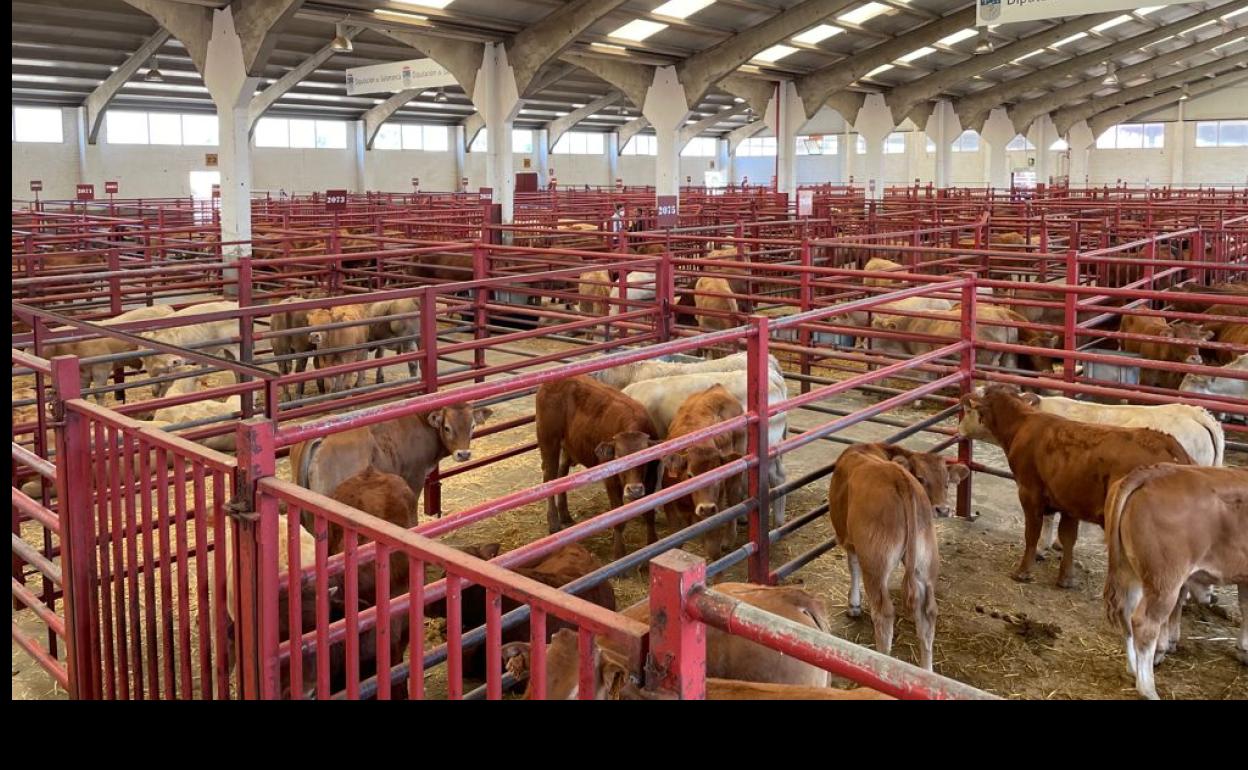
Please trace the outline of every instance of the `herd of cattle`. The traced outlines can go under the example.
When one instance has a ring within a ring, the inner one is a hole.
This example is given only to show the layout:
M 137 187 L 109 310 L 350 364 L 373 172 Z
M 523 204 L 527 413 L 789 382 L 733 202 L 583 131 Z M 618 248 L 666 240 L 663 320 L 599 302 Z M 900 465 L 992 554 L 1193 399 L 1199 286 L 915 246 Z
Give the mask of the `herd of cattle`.
M 1062 550 L 1058 585 L 1074 586 L 1073 549 L 1081 520 L 1105 527 L 1108 555 L 1105 601 L 1110 620 L 1124 630 L 1129 665 L 1141 694 L 1156 699 L 1152 665 L 1178 643 L 1182 606 L 1189 596 L 1208 598 L 1210 585 L 1237 584 L 1243 621 L 1237 646 L 1240 660 L 1248 665 L 1248 469 L 1223 467 L 1223 428 L 1206 410 L 1189 406 L 1109 406 L 1021 392 L 1012 386 L 993 385 L 963 398 L 962 435 L 1001 446 L 1014 476 L 1025 521 L 1025 550 L 1014 579 L 1029 581 L 1032 565 L 1050 545 L 1054 519 Z M 849 615 L 860 616 L 864 587 L 878 651 L 890 653 L 895 615 L 887 579 L 902 564 L 902 600 L 918 631 L 920 665 L 932 669 L 939 556 L 932 519 L 948 514 L 948 489 L 971 472 L 942 458 L 886 444 L 851 445 L 838 459 L 827 490 L 830 520 L 850 567 Z M 545 483 L 564 477 L 573 466 L 593 467 L 743 416 L 747 392 L 746 354 L 733 353 L 694 363 L 643 361 L 544 384 L 536 392 L 536 435 Z M 490 417 L 490 409 L 461 404 L 331 435 L 293 446 L 289 462 L 295 483 L 409 529 L 417 524 L 417 501 L 426 480 L 442 459 L 470 460 L 472 433 Z M 319 370 L 365 361 L 370 353 L 416 351 L 420 309 L 412 299 L 272 314 L 274 360 L 283 374 L 304 370 L 310 357 Z M 611 509 L 728 465 L 736 470 L 663 507 L 668 528 L 680 529 L 748 501 L 746 424 L 739 425 L 652 462 L 619 471 L 603 481 Z M 708 635 L 708 675 L 728 698 L 766 692 L 813 698 L 804 688 L 827 688 L 832 679 L 826 672 L 711 629 Z M 1246 343 L 1248 308 L 1217 304 L 1199 309 L 1217 320 L 1201 325 L 1124 314 L 1121 332 L 1154 337 L 1150 342 L 1124 338 L 1122 348 L 1157 361 L 1202 363 L 1201 342 Z M 915 298 L 892 303 L 853 323 L 899 333 L 876 348 L 905 356 L 938 346 L 904 339 L 911 336 L 960 337 L 960 310 L 942 299 Z M 828 603 L 799 588 L 723 583 L 716 589 L 816 629 L 829 629 Z M 1052 323 L 1041 307 L 1013 310 L 981 302 L 979 331 L 987 341 L 1061 349 L 1059 336 L 1029 329 L 1028 323 Z M 115 367 L 143 368 L 135 341 L 105 338 L 45 346 L 43 355 L 113 356 L 82 368 L 82 385 L 102 388 Z M 141 331 L 149 340 L 237 358 L 238 318 Z M 548 697 L 576 697 L 576 637 L 551 619 L 547 668 Z M 581 545 L 570 545 L 519 572 L 557 588 L 604 566 Z M 733 280 L 701 278 L 697 284 L 703 329 L 723 328 L 741 313 Z M 145 361 L 158 397 L 191 393 L 198 386 L 190 360 L 163 352 Z M 235 415 L 240 409 L 237 395 L 225 402 L 201 401 L 159 409 L 148 415 L 154 428 Z M 1197 393 L 1246 396 L 1248 381 L 1154 370 L 1152 384 Z M 394 617 L 386 651 L 377 648 L 375 630 L 358 644 L 361 677 L 377 672 L 379 656 L 399 661 L 410 637 L 406 614 Z M 608 317 L 619 307 L 618 278 L 604 271 L 580 276 L 586 312 Z M 628 673 L 605 642 L 595 654 L 600 696 L 647 697 L 628 682 Z M 174 319 L 238 310 L 233 302 L 210 302 L 177 310 L 164 306 L 134 309 L 101 324 Z M 704 553 L 712 561 L 735 547 L 735 522 L 705 534 Z M 505 632 L 510 671 L 525 672 L 527 625 Z M 465 592 L 461 624 L 469 630 L 485 622 L 485 592 Z M 546 499 L 550 533 L 574 522 L 565 493 Z M 985 363 L 1052 371 L 1054 360 L 1037 355 L 1024 362 L 983 350 Z M 653 297 L 653 274 L 636 272 L 625 275 L 628 301 Z M 407 559 L 398 554 L 391 559 L 388 590 L 392 597 L 408 592 Z M 358 600 L 372 607 L 381 588 L 373 564 L 361 569 Z M 769 399 L 774 404 L 788 397 L 783 373 L 774 356 L 769 362 Z M 304 633 L 315 629 L 317 598 L 311 585 L 299 599 Z M 341 644 L 330 653 L 331 687 L 345 687 L 347 663 Z M 615 595 L 608 581 L 579 593 L 596 604 L 615 610 Z M 299 531 L 302 566 L 315 562 L 309 520 Z M 466 676 L 483 676 L 483 650 L 465 648 Z M 1246 357 L 1208 348 L 1210 360 L 1243 371 Z M 336 372 L 317 383 L 322 394 L 345 390 L 349 375 Z M 315 652 L 303 657 L 304 694 L 311 694 L 317 668 Z M 344 616 L 344 591 L 331 579 L 331 621 Z M 784 439 L 788 425 L 782 412 L 767 425 L 772 445 Z M 772 489 L 785 483 L 782 457 L 765 468 Z M 648 544 L 658 540 L 654 510 L 643 514 Z M 615 527 L 613 556 L 625 556 L 624 524 Z M 232 452 L 233 436 L 209 438 L 211 447 Z M 498 544 L 481 544 L 464 549 L 490 559 Z M 782 494 L 770 512 L 777 526 L 786 518 Z M 342 552 L 342 532 L 330 534 L 329 553 Z M 429 616 L 446 615 L 445 602 L 427 607 Z M 782 688 L 778 691 L 752 690 L 741 681 Z M 284 626 L 291 616 L 284 604 L 279 615 Z

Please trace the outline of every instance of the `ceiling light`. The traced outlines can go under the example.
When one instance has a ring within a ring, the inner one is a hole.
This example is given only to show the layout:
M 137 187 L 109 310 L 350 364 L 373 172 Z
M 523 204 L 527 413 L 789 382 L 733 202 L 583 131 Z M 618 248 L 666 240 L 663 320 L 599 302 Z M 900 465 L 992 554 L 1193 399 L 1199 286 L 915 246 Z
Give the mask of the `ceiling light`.
M 164 78 L 158 67 L 158 61 L 157 57 L 153 56 L 148 69 L 143 78 L 144 82 L 164 83 Z
M 1134 20 L 1130 15 L 1121 15 L 1117 17 L 1092 28 L 1092 31 L 1097 32 L 1102 32 L 1126 22 Z
M 1178 33 L 1180 35 L 1184 35 L 1207 26 L 1212 25 L 1217 22 L 1213 20 L 1210 20 L 1201 24 L 1188 28 Z
M 680 19 L 684 19 L 711 4 L 715 0 L 670 0 L 651 11 L 653 14 Z
M 759 53 L 753 57 L 753 60 L 762 62 L 771 63 L 797 52 L 799 49 L 791 46 L 783 45 L 775 45 Z
M 1141 16 L 1145 16 L 1160 9 L 1165 6 L 1153 6 L 1138 9 L 1134 11 L 1135 14 Z
M 621 53 L 627 50 L 624 46 L 597 42 L 590 43 L 591 47 L 614 52 Z
M 872 77 L 894 68 L 894 64 L 885 64 L 874 69 L 866 74 L 865 77 Z
M 449 102 L 449 98 L 443 90 L 439 89 L 437 93 L 434 97 L 434 102 L 439 104 L 443 104 Z
M 1089 33 L 1081 32 L 1054 43 L 1051 47 L 1058 48 L 1068 43 L 1087 37 Z
M 608 34 L 609 37 L 639 42 L 668 27 L 668 25 L 651 21 L 638 19 L 629 22 Z
M 1117 66 L 1113 62 L 1107 63 L 1107 74 L 1102 81 L 1102 85 L 1107 86 L 1119 86 L 1120 80 L 1117 74 Z
M 994 45 L 985 32 L 981 34 L 980 40 L 975 49 L 975 54 L 991 54 L 994 50 Z
M 1227 20 L 1234 17 L 1248 12 L 1248 8 L 1241 8 L 1241 9 L 1234 11 L 1228 13 L 1220 17 L 1221 20 Z
M 825 24 L 821 24 L 792 38 L 794 42 L 814 45 L 824 40 L 844 32 L 844 29 L 833 25 Z
M 962 41 L 969 39 L 978 35 L 978 30 L 974 28 L 967 28 L 939 40 L 938 43 L 947 46 L 951 46 Z
M 734 97 L 733 101 L 738 104 L 744 103 L 746 101 L 744 98 L 740 97 Z
M 931 47 L 926 46 L 906 54 L 897 60 L 904 63 L 909 63 L 928 55 L 936 52 L 936 49 Z
M 860 25 L 869 20 L 890 10 L 889 6 L 883 4 L 878 2 L 870 2 L 847 13 L 838 16 L 836 20 L 851 24 Z
M 353 49 L 352 41 L 344 35 L 344 25 L 340 23 L 335 24 L 335 36 L 330 44 L 331 51 L 338 52 L 351 52 Z
M 1214 47 L 1212 50 L 1217 50 L 1221 48 L 1243 42 L 1248 39 L 1248 36 L 1241 36 L 1232 40 Z
M 1034 56 L 1045 52 L 1046 49 L 1037 49 L 1014 59 L 1011 63 L 1017 63 Z
M 374 14 L 404 22 L 421 24 L 427 26 L 428 17 L 422 15 L 395 11 L 384 9 L 375 9 Z
M 419 7 L 440 10 L 444 9 L 454 1 L 452 0 L 390 0 L 398 5 Z

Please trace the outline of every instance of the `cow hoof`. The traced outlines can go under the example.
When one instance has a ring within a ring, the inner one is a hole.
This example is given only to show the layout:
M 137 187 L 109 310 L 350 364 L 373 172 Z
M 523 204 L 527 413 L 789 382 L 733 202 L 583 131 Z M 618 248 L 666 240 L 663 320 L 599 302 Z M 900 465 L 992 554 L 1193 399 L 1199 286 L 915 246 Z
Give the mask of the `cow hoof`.
M 1158 646 L 1154 653 L 1154 665 L 1160 665 L 1165 659 L 1167 655 L 1167 650 L 1160 646 Z
M 1072 576 L 1059 578 L 1057 582 L 1058 587 L 1065 589 L 1073 589 L 1078 587 L 1077 580 Z
M 1011 577 L 1014 581 L 1022 583 L 1030 583 L 1033 579 L 1030 572 L 1016 572 L 1011 574 Z
M 1237 649 L 1237 657 L 1240 663 L 1248 667 L 1248 649 Z
M 861 607 L 854 607 L 852 606 L 847 609 L 847 616 L 851 618 L 860 618 L 862 615 L 862 611 Z M 1241 652 L 1241 657 L 1243 654 Z
M 1043 551 L 1037 551 L 1036 555 L 1035 557 L 1036 561 L 1042 562 L 1047 561 L 1047 557 Z

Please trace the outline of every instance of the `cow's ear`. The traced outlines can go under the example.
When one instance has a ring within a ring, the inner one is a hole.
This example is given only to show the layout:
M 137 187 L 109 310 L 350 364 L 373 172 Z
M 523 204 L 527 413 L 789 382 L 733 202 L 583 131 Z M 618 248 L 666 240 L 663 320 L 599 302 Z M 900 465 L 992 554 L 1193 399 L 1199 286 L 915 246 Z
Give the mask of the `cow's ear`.
M 444 422 L 445 416 L 443 410 L 439 409 L 429 413 L 426 418 L 428 424 L 436 430 L 440 430 Z
M 1165 329 L 1159 332 L 1158 336 L 1171 338 L 1175 336 L 1175 331 L 1173 327 L 1167 326 Z
M 485 422 L 492 414 L 492 410 L 488 408 L 481 408 L 473 409 L 473 418 L 474 424 L 479 424 Z
M 898 322 L 892 319 L 888 319 L 880 323 L 880 327 L 884 330 L 895 331 L 898 329 Z
M 913 472 L 914 469 L 908 457 L 907 456 L 898 454 L 892 457 L 891 461 L 909 472 Z
M 487 561 L 496 557 L 501 549 L 500 543 L 485 543 L 474 546 L 473 550 L 475 555 L 479 558 Z
M 1200 333 L 1199 338 L 1203 341 L 1208 341 L 1212 340 L 1215 336 L 1215 331 L 1207 329 L 1202 329 Z
M 662 464 L 665 471 L 674 476 L 678 477 L 683 474 L 687 464 L 687 458 L 685 454 L 681 452 L 677 452 L 667 456 L 662 459 Z
M 1027 392 L 1020 395 L 1021 399 L 1027 404 L 1038 409 L 1040 405 L 1040 397 L 1034 393 Z
M 966 465 L 956 464 L 948 466 L 949 480 L 956 485 L 970 476 L 970 470 Z
M 596 449 L 595 452 L 596 457 L 601 461 L 607 461 L 615 458 L 615 447 L 613 442 L 606 441 L 599 444 Z

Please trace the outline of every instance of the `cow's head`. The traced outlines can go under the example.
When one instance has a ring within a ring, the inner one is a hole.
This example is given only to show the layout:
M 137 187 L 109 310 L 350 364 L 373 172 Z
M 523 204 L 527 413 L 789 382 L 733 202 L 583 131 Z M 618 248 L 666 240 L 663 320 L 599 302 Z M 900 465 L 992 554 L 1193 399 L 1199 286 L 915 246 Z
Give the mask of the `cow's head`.
M 458 462 L 470 461 L 472 455 L 470 445 L 475 426 L 484 422 L 493 412 L 487 408 L 474 408 L 469 404 L 459 404 L 430 412 L 427 416 L 427 424 L 437 432 L 444 451 Z
M 959 433 L 968 438 L 986 441 L 1000 445 L 999 437 L 1006 410 L 1015 411 L 1022 409 L 1030 410 L 1039 406 L 1039 397 L 1034 394 L 1023 393 L 1015 385 L 993 384 L 965 396 L 961 399 L 962 415 L 959 425 Z
M 553 634 L 547 649 L 545 662 L 547 678 L 545 699 L 550 700 L 574 700 L 579 698 L 579 655 L 577 630 L 563 628 Z M 618 700 L 624 687 L 636 679 L 626 661 L 610 650 L 605 650 L 595 643 L 593 647 L 594 700 Z M 518 679 L 527 678 L 530 670 L 531 650 L 529 643 L 516 642 L 503 645 L 501 649 L 505 669 Z M 530 680 L 524 695 L 525 699 L 533 699 L 533 686 Z
M 950 515 L 948 488 L 950 484 L 957 484 L 969 476 L 970 470 L 964 465 L 948 465 L 939 454 L 923 453 L 913 453 L 906 455 L 895 455 L 893 461 L 907 470 L 919 481 L 932 505 L 935 514 L 940 518 Z
M 650 447 L 657 443 L 649 434 L 639 431 L 628 431 L 618 433 L 609 440 L 599 444 L 594 452 L 599 462 L 605 462 L 630 455 L 636 452 Z M 644 497 L 647 493 L 646 474 L 648 463 L 630 468 L 618 474 L 623 490 L 624 499 L 630 502 Z
M 333 322 L 332 310 L 328 308 L 317 308 L 308 311 L 307 317 L 309 326 L 322 326 L 327 325 Z M 325 344 L 328 332 L 322 329 L 316 329 L 308 333 L 308 339 L 311 345 L 316 347 L 320 347 Z
M 1194 323 L 1179 321 L 1167 327 L 1159 336 L 1175 338 L 1176 342 L 1166 346 L 1166 359 L 1175 362 L 1180 362 L 1192 365 L 1200 365 L 1204 362 L 1200 355 L 1199 343 L 1210 341 L 1215 336 L 1213 331 Z
M 175 354 L 161 354 L 148 357 L 147 366 L 149 377 L 157 378 L 172 374 L 176 370 L 188 365 L 188 361 L 182 356 Z M 156 398 L 163 397 L 171 387 L 173 379 L 153 385 L 153 391 Z
M 1052 332 L 1045 331 L 1032 334 L 1024 344 L 1034 347 L 1056 350 L 1062 346 L 1062 335 Z M 1033 370 L 1040 373 L 1052 374 L 1056 372 L 1057 359 L 1049 355 L 1033 354 L 1026 354 Z
M 716 470 L 721 466 L 741 459 L 744 454 L 733 449 L 704 444 L 696 444 L 684 450 L 665 457 L 663 463 L 664 473 L 680 482 Z M 739 503 L 745 496 L 745 483 L 743 473 L 710 483 L 691 492 L 689 496 L 693 504 L 695 517 L 700 521 L 710 517 Z M 715 560 L 727 553 L 735 541 L 736 519 L 722 527 L 718 527 L 706 533 L 703 539 L 706 559 Z

